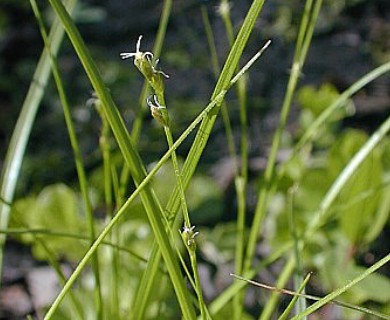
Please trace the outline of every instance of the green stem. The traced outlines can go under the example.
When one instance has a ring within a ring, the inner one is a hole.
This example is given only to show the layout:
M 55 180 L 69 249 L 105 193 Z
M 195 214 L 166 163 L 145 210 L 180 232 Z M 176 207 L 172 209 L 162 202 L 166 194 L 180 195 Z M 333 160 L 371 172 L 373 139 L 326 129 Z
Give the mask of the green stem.
M 45 319 L 50 319 L 62 300 L 71 288 L 93 255 L 105 238 L 120 219 L 128 210 L 130 206 L 137 197 L 150 182 L 154 176 L 166 161 L 170 158 L 173 151 L 177 149 L 188 136 L 191 132 L 213 108 L 215 108 L 217 104 L 220 104 L 227 91 L 224 90 L 203 110 L 177 140 L 173 145 L 173 147 L 169 149 L 145 178 L 139 184 L 137 188 L 116 214 L 110 222 L 104 229 L 92 245 L 80 262 L 55 300 L 45 317 Z
M 53 74 L 59 95 L 63 108 L 66 123 L 71 144 L 73 151 L 80 188 L 84 202 L 91 243 L 95 240 L 95 235 L 94 222 L 92 208 L 89 196 L 88 185 L 81 153 L 73 124 L 68 100 L 66 96 L 59 69 L 56 59 L 51 51 L 51 46 L 50 41 L 45 29 L 40 11 L 35 0 L 30 0 L 30 2 L 40 28 L 41 33 L 46 49 L 49 53 Z M 103 319 L 103 302 L 101 288 L 98 254 L 95 254 L 92 263 L 93 270 L 96 283 L 95 292 L 97 303 L 97 319 Z
M 208 43 L 211 56 L 211 61 L 214 75 L 217 80 L 219 72 L 220 74 L 220 69 L 214 36 L 212 30 L 207 10 L 207 8 L 203 5 L 201 8 L 202 19 L 204 25 Z M 238 174 L 238 163 L 236 153 L 236 149 L 232 129 L 229 116 L 228 109 L 225 101 L 224 100 L 221 106 L 221 111 L 222 119 L 224 124 L 229 154 L 233 162 L 233 167 L 235 178 Z
M 234 72 L 237 60 L 238 60 L 235 56 L 237 53 L 239 56 L 243 49 L 243 40 L 245 42 L 249 34 L 248 30 L 252 28 L 257 16 L 259 13 L 263 4 L 263 1 L 255 1 L 249 12 L 239 35 L 241 36 L 232 49 L 230 56 L 229 61 L 233 61 L 233 65 L 232 72 Z M 205 126 L 205 119 L 209 118 L 209 114 L 215 107 L 219 107 L 224 99 L 225 94 L 228 89 L 237 82 L 237 81 L 250 67 L 260 56 L 268 46 L 269 42 L 240 70 L 240 71 L 229 83 L 224 91 L 223 88 L 216 96 L 205 110 L 197 118 L 197 120 L 201 120 Z M 204 141 L 199 140 L 197 145 L 195 141 L 188 156 L 187 155 L 187 160 L 182 170 L 182 175 L 183 187 L 187 188 L 188 185 L 196 167 L 198 159 L 197 150 L 201 153 L 204 146 L 199 146 L 199 143 L 203 143 Z M 151 268 L 160 261 L 161 255 L 156 254 L 157 249 L 155 245 L 147 267 L 147 273 L 151 276 L 147 277 L 143 276 L 139 288 L 150 288 L 152 287 L 151 283 L 155 280 L 155 274 L 149 272 L 149 268 Z M 180 197 L 178 187 L 176 186 L 167 204 L 165 211 L 170 218 L 175 217 L 180 204 Z M 150 290 L 148 292 L 144 291 L 141 297 L 142 302 L 135 305 L 144 307 L 141 311 L 145 309 L 146 302 L 151 293 Z M 197 138 L 201 140 L 203 135 L 206 140 L 210 133 L 202 132 L 202 128 L 199 128 Z M 232 77 L 225 69 L 224 76 L 220 77 L 219 81 L 226 81 L 226 77 L 230 78 Z M 189 127 L 186 131 L 191 132 L 193 128 Z M 226 63 L 226 70 L 231 66 Z M 206 123 L 210 124 L 209 119 Z M 212 113 L 216 116 L 216 112 Z M 179 141 L 179 137 L 175 144 Z
M 32 127 L 50 75 L 50 58 L 46 49 L 44 49 L 41 55 L 24 101 L 9 144 L 2 167 L 0 181 L 0 197 L 11 203 L 14 197 L 16 186 L 28 140 L 31 132 Z M 63 40 L 64 30 L 59 19 L 55 19 L 52 26 L 49 37 L 52 45 L 52 53 L 57 53 Z M 10 215 L 10 208 L 0 203 L 0 228 L 4 229 L 7 228 Z M 0 235 L 0 274 L 2 274 L 4 244 L 6 239 L 4 235 Z M 66 5 L 70 13 L 74 10 L 77 0 L 67 0 Z
M 218 296 L 214 301 L 210 303 L 209 308 L 211 314 L 216 314 L 226 306 L 226 304 L 230 302 L 237 294 L 247 286 L 248 282 L 239 281 L 235 281 Z M 256 268 L 245 273 L 243 275 L 246 279 L 250 279 L 254 277 L 264 268 L 274 262 L 282 256 L 291 249 L 291 243 L 287 243 L 282 247 L 272 253 L 265 259 L 261 261 L 261 262 Z
M 172 8 L 172 0 L 164 0 L 162 12 L 155 42 L 153 48 L 152 52 L 154 52 L 154 59 L 158 58 L 161 53 L 166 31 L 168 24 Z M 140 134 L 145 113 L 145 101 L 148 95 L 149 91 L 149 85 L 146 78 L 139 98 L 139 108 L 135 119 L 132 127 L 131 136 L 133 142 L 135 146 L 138 144 Z
M 336 298 L 351 288 L 358 283 L 363 280 L 376 271 L 381 267 L 386 264 L 390 261 L 390 254 L 388 254 L 361 274 L 352 280 L 347 282 L 347 284 L 340 288 L 335 290 L 331 293 L 326 296 L 313 304 L 303 312 L 293 317 L 291 320 L 299 320 L 309 315 L 317 310 L 326 304 L 331 302 Z M 390 316 L 381 314 L 381 318 L 386 319 L 390 319 Z M 371 314 L 373 314 L 369 309 L 368 313 L 365 308 L 364 312 Z
M 71 233 L 66 233 L 62 232 L 43 229 L 33 229 L 11 228 L 6 230 L 0 229 L 0 234 L 33 234 L 31 235 L 38 234 L 42 234 L 46 236 L 61 237 L 73 239 L 78 239 L 84 241 L 90 241 L 89 237 L 83 235 Z M 149 261 L 143 257 L 139 254 L 133 251 L 126 247 L 118 245 L 114 243 L 108 241 L 104 241 L 100 244 L 114 248 L 120 251 L 128 253 L 129 255 L 143 263 L 147 263 Z
M 77 29 L 62 4 L 59 0 L 50 0 L 51 5 L 60 18 L 93 86 L 99 99 L 101 100 L 104 110 L 120 149 L 131 171 L 134 181 L 138 186 L 146 176 L 146 171 L 141 160 L 140 156 L 133 146 L 129 134 L 112 98 L 108 92 L 100 75 Z M 171 246 L 161 218 L 163 214 L 160 207 L 157 198 L 149 186 L 140 192 L 141 199 L 145 208 L 147 216 L 154 234 L 159 244 L 169 274 L 185 319 L 194 319 L 195 313 L 184 280 L 181 276 L 180 270 L 175 255 Z M 50 319 L 53 315 L 67 291 L 71 288 L 65 286 L 46 315 L 45 319 Z M 115 216 L 111 222 L 117 221 Z
M 195 249 L 192 249 L 186 242 L 185 245 L 190 257 L 191 264 L 194 280 L 195 278 L 195 290 L 197 294 L 201 315 L 203 319 L 207 319 L 205 313 L 207 308 L 203 298 L 202 289 L 199 276 L 197 264 L 196 253 Z M 178 163 L 175 151 L 172 154 L 172 160 L 176 178 L 176 181 L 180 189 L 180 193 L 182 212 L 184 218 L 185 228 L 189 229 L 191 228 L 191 224 L 186 201 L 184 188 L 182 182 L 180 170 L 178 164 Z M 172 134 L 168 126 L 164 127 L 166 134 L 169 148 L 172 148 L 173 144 Z
M 317 230 L 325 221 L 328 217 L 327 214 L 332 205 L 343 188 L 359 167 L 368 156 L 385 137 L 390 130 L 390 117 L 388 117 L 376 131 L 371 136 L 367 142 L 363 146 L 354 156 L 343 170 L 329 189 L 320 204 L 320 208 L 311 221 L 305 233 L 305 238 L 309 238 L 315 230 Z
M 202 292 L 202 288 L 199 275 L 198 268 L 197 264 L 196 251 L 191 249 L 192 248 L 187 248 L 189 254 L 195 282 L 195 290 L 197 294 L 200 312 L 202 319 L 208 319 L 209 317 L 209 312 L 208 312 L 206 304 L 205 304 Z
M 172 161 L 176 179 L 176 182 L 179 188 L 180 203 L 184 220 L 184 229 L 183 233 L 187 231 L 184 230 L 192 230 L 184 189 L 182 181 L 181 174 L 177 159 L 175 150 L 172 154 Z M 194 279 L 195 277 L 195 290 L 197 294 L 200 309 L 202 317 L 205 318 L 205 314 L 206 306 L 203 297 L 202 293 L 202 289 L 197 268 L 195 245 L 191 247 L 188 243 L 184 243 L 189 253 L 193 274 Z M 166 105 L 165 98 L 163 90 L 157 90 L 156 93 L 159 102 L 164 107 L 160 109 L 163 118 L 164 128 L 165 133 L 169 149 L 173 147 L 173 138 L 172 133 L 170 127 L 170 120 Z
M 288 316 L 291 312 L 294 306 L 298 300 L 300 296 L 300 294 L 304 293 L 305 289 L 305 288 L 311 277 L 311 273 L 308 273 L 307 275 L 300 285 L 298 291 L 297 290 L 298 295 L 294 295 L 293 299 L 292 299 L 287 307 L 277 320 L 286 320 Z M 301 299 L 305 301 L 305 298 Z
M 243 270 L 245 243 L 245 232 L 246 210 L 246 194 L 248 175 L 248 140 L 247 117 L 246 81 L 244 76 L 237 83 L 236 89 L 239 103 L 239 111 L 241 130 L 241 140 L 240 153 L 241 171 L 237 170 L 235 173 L 235 186 L 237 198 L 237 228 L 236 232 L 237 236 L 235 254 L 235 271 L 237 274 L 241 274 Z M 234 32 L 230 14 L 230 6 L 227 0 L 222 0 L 220 6 L 226 9 L 220 11 L 228 37 L 230 46 L 233 46 L 234 36 Z M 233 302 L 234 319 L 240 320 L 242 316 L 244 293 L 236 295 Z
M 275 312 L 280 295 L 281 295 L 280 292 L 273 292 L 265 307 L 262 312 L 260 317 L 259 318 L 260 320 L 264 320 L 271 319 L 272 316 Z M 286 284 L 294 270 L 295 266 L 295 260 L 292 256 L 287 262 L 284 267 L 278 278 L 276 285 L 277 288 L 281 288 L 285 287 Z
M 282 134 L 284 130 L 291 105 L 293 96 L 296 88 L 303 64 L 305 58 L 307 53 L 307 49 L 310 43 L 316 19 L 322 4 L 322 0 L 318 0 L 315 5 L 310 18 L 310 23 L 308 26 L 306 21 L 308 18 L 309 11 L 305 10 L 301 23 L 298 39 L 303 38 L 302 43 L 298 41 L 293 61 L 291 73 L 287 87 L 281 111 L 280 120 L 273 139 L 271 150 L 264 175 L 264 182 L 260 190 L 258 200 L 255 211 L 255 214 L 249 236 L 245 259 L 244 270 L 249 270 L 251 267 L 258 235 L 262 228 L 262 224 L 265 217 L 272 181 L 275 169 L 276 157 L 281 140 Z M 306 5 L 310 4 L 311 0 L 307 0 Z
M 113 201 L 112 188 L 113 184 L 112 173 L 112 169 L 113 165 L 111 161 L 111 155 L 109 139 L 110 139 L 110 126 L 100 105 L 99 99 L 96 102 L 96 107 L 102 121 L 102 128 L 99 142 L 101 151 L 103 158 L 103 170 L 104 192 L 107 222 L 112 219 L 113 211 Z M 120 307 L 119 298 L 119 251 L 113 246 L 111 252 L 112 288 L 111 286 L 112 313 L 111 317 L 118 319 Z M 118 242 L 119 238 L 118 232 L 111 233 L 111 242 L 116 243 Z
M 63 285 L 66 283 L 66 278 L 62 270 L 60 265 L 56 259 L 55 255 L 42 239 L 39 235 L 41 233 L 32 232 L 30 228 L 29 228 L 21 221 L 15 217 L 15 222 L 19 225 L 26 227 L 22 231 L 20 230 L 13 232 L 8 229 L 6 230 L 0 230 L 0 234 L 19 234 L 28 233 L 32 235 L 34 242 L 39 243 L 42 247 L 45 252 L 47 259 L 49 263 L 53 268 L 57 275 L 60 284 Z M 70 292 L 69 296 L 74 311 L 75 311 L 77 319 L 83 320 L 83 312 L 82 308 L 80 304 L 77 300 L 72 292 Z M 12 205 L 6 201 L 2 201 L 3 204 L 9 206 L 11 210 Z
M 296 218 L 294 208 L 294 199 L 297 188 L 298 190 L 298 185 L 293 185 L 288 192 L 288 198 L 287 202 L 289 219 L 290 230 L 293 242 L 293 255 L 295 260 L 296 268 L 295 273 L 293 278 L 294 282 L 294 289 L 297 289 L 299 285 L 303 282 L 303 265 L 301 256 L 302 256 L 303 243 L 300 239 L 297 228 L 296 223 Z M 306 301 L 301 298 L 298 302 L 296 309 L 298 313 L 306 308 Z

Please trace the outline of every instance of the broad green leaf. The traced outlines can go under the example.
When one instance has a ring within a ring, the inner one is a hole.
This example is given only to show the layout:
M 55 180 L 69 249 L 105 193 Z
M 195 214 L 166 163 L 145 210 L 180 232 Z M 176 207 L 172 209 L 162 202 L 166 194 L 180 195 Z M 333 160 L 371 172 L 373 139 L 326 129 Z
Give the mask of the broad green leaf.
M 390 186 L 386 186 L 384 189 L 379 191 L 381 194 L 381 198 L 376 213 L 371 222 L 367 232 L 364 237 L 364 238 L 368 243 L 374 240 L 381 232 L 385 225 L 389 219 L 390 213 L 390 196 L 389 198 L 390 190 Z
M 34 209 L 36 202 L 35 197 L 27 197 L 16 201 L 12 207 L 11 216 L 9 227 L 12 228 L 16 228 L 21 227 L 28 226 L 32 225 L 32 221 L 34 217 L 31 213 Z M 20 239 L 24 244 L 29 244 L 33 243 L 34 239 L 33 235 L 26 233 L 26 234 L 16 235 L 13 237 Z
M 301 133 L 307 131 L 321 114 L 330 106 L 340 99 L 340 95 L 336 88 L 331 83 L 324 83 L 317 89 L 315 86 L 309 85 L 302 87 L 298 92 L 297 98 L 299 104 L 302 108 L 301 114 L 299 120 Z M 332 144 L 335 138 L 335 131 L 339 123 L 339 120 L 343 119 L 345 116 L 353 112 L 354 108 L 352 103 L 348 99 L 341 107 L 337 109 L 327 121 L 322 126 L 317 129 L 316 137 L 317 137 L 315 142 L 320 146 L 328 146 Z
M 367 140 L 367 136 L 364 132 L 357 130 L 353 130 L 351 129 L 344 132 L 334 144 L 330 150 L 328 160 L 328 166 L 330 177 L 332 180 L 336 179 L 340 172 L 350 160 L 353 156 L 362 146 Z
M 324 168 L 319 167 L 308 170 L 304 174 L 295 198 L 296 206 L 301 210 L 305 212 L 313 212 L 317 210 L 320 203 L 326 191 L 329 187 L 332 181 L 330 180 L 328 170 Z
M 307 109 L 311 111 L 314 116 L 318 116 L 322 112 L 336 100 L 340 95 L 337 90 L 332 84 L 328 83 L 323 83 L 319 89 L 317 89 L 313 86 L 309 85 L 302 87 L 298 92 L 297 98 L 299 103 L 303 109 Z
M 32 229 L 42 229 L 50 231 L 83 234 L 85 230 L 85 222 L 81 215 L 80 204 L 78 197 L 71 189 L 62 184 L 58 184 L 45 187 L 36 198 L 31 197 L 19 200 L 15 204 L 14 211 L 15 217 L 12 221 L 17 226 L 26 226 Z M 48 235 L 40 235 L 39 237 L 52 252 L 58 257 L 64 257 L 71 260 L 76 260 L 80 258 L 86 248 L 86 243 L 76 239 L 66 238 L 58 238 Z M 31 236 L 23 236 L 22 240 L 33 244 L 33 253 L 37 259 L 46 259 L 46 252 L 39 241 L 32 241 L 35 239 Z
M 378 188 L 382 181 L 383 169 L 382 171 L 381 153 L 380 149 L 376 149 L 370 156 L 368 156 L 359 168 L 354 174 L 340 193 L 336 205 L 340 206 L 340 211 L 338 209 L 339 219 L 342 230 L 353 243 L 365 242 L 367 240 L 365 237 L 377 212 L 381 195 L 381 190 L 374 192 L 369 192 Z M 341 170 L 344 166 L 353 156 L 357 152 L 367 139 L 366 135 L 355 130 L 350 130 L 344 135 L 339 142 L 335 144 L 331 151 L 329 161 L 331 175 L 336 174 L 336 171 Z

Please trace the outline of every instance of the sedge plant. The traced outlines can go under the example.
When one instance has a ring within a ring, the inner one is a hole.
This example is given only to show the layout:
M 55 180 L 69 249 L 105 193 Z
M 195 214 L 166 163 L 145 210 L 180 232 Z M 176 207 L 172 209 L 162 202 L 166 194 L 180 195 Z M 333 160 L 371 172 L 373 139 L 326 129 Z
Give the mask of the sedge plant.
M 114 318 L 125 318 L 121 311 L 121 254 L 125 251 L 137 256 L 143 270 L 130 305 L 131 319 L 143 319 L 149 316 L 151 298 L 161 283 L 169 283 L 172 287 L 183 319 L 214 319 L 221 312 L 229 310 L 233 318 L 238 319 L 246 316 L 244 303 L 247 286 L 255 284 L 251 279 L 276 260 L 283 260 L 274 286 L 267 286 L 273 292 L 260 312 L 259 319 L 270 319 L 277 309 L 281 294 L 290 294 L 295 297 L 279 318 L 284 320 L 295 306 L 294 319 L 304 319 L 327 303 L 332 303 L 385 319 L 390 317 L 383 313 L 339 301 L 340 296 L 371 276 L 390 259 L 387 255 L 322 298 L 309 295 L 303 290 L 309 278 L 303 279 L 305 268 L 308 264 L 306 254 L 314 236 L 323 231 L 322 227 L 337 218 L 337 199 L 385 140 L 390 128 L 390 118 L 386 119 L 376 131 L 359 147 L 334 180 L 330 182 L 309 222 L 301 229 L 296 202 L 302 181 L 296 178 L 286 195 L 289 231 L 289 240 L 277 248 L 264 260 L 256 261 L 256 248 L 262 235 L 273 196 L 281 189 L 291 161 L 296 160 L 315 141 L 317 133 L 353 94 L 380 76 L 390 71 L 389 61 L 364 76 L 344 92 L 323 111 L 303 133 L 300 140 L 292 146 L 292 153 L 278 168 L 277 158 L 290 111 L 298 86 L 322 4 L 322 0 L 307 0 L 302 15 L 290 75 L 266 166 L 257 191 L 257 202 L 253 220 L 248 231 L 247 202 L 249 151 L 249 137 L 247 111 L 247 82 L 243 76 L 268 46 L 269 42 L 240 70 L 239 62 L 265 1 L 254 0 L 236 36 L 230 14 L 231 7 L 227 1 L 221 0 L 219 13 L 222 18 L 230 47 L 229 54 L 221 71 L 211 25 L 205 6 L 200 8 L 209 44 L 213 67 L 217 82 L 208 104 L 178 137 L 174 138 L 171 112 L 165 90 L 167 76 L 157 65 L 173 2 L 165 0 L 158 34 L 153 53 L 141 51 L 141 36 L 138 40 L 135 52 L 121 54 L 122 59 L 133 58 L 135 67 L 140 71 L 145 81 L 140 96 L 138 111 L 130 133 L 120 112 L 104 83 L 96 64 L 74 22 L 60 0 L 48 0 L 65 30 L 80 60 L 96 94 L 92 101 L 96 107 L 102 122 L 100 141 L 103 166 L 104 201 L 107 215 L 102 232 L 94 230 L 93 212 L 89 196 L 87 179 L 64 88 L 55 58 L 55 40 L 46 34 L 41 18 L 38 19 L 46 48 L 63 107 L 76 163 L 79 185 L 88 219 L 89 237 L 63 233 L 52 230 L 6 229 L 7 215 L 2 215 L 1 235 L 16 233 L 31 233 L 40 242 L 39 234 L 47 234 L 56 237 L 70 237 L 90 242 L 89 248 L 66 282 L 48 248 L 48 255 L 62 282 L 62 289 L 47 312 L 44 319 L 54 319 L 64 298 L 69 295 L 78 317 L 83 317 L 79 302 L 73 294 L 73 286 L 90 263 L 95 278 L 96 310 L 97 318 L 102 319 L 110 314 Z M 229 151 L 234 163 L 234 179 L 237 202 L 236 239 L 234 251 L 234 282 L 210 302 L 204 298 L 198 263 L 202 232 L 193 225 L 187 190 L 196 170 L 220 111 L 225 125 Z M 140 199 L 155 240 L 146 254 L 141 257 L 124 246 L 117 230 L 137 199 Z M 168 149 L 149 172 L 141 158 L 138 144 L 145 116 L 145 105 L 149 107 L 152 116 L 163 129 Z M 98 254 L 102 245 L 109 245 L 112 271 L 111 310 L 107 311 L 107 304 L 102 295 L 104 289 L 99 285 L 101 272 Z M 152 180 L 167 161 L 172 161 L 175 183 L 167 203 L 164 207 L 159 194 L 153 189 Z M 240 133 L 240 149 L 237 153 L 230 121 L 229 106 L 224 100 L 232 86 L 236 86 L 239 105 Z M 175 150 L 198 129 L 184 164 L 180 166 Z M 12 206 L 12 193 L 2 193 L 2 208 Z M 371 235 L 376 233 L 384 225 L 383 221 L 372 225 Z M 126 189 L 130 178 L 134 181 L 134 189 L 128 197 Z M 191 268 L 187 266 L 179 246 L 183 247 L 188 255 Z M 113 152 L 118 146 L 117 155 L 124 161 L 119 164 L 113 160 Z M 292 277 L 296 285 L 293 290 L 280 289 L 287 287 Z M 31 0 L 35 14 L 40 17 L 35 1 Z M 305 300 L 317 300 L 312 306 L 306 307 Z M 195 294 L 187 286 L 188 281 Z M 7 185 L 2 179 L 2 187 Z

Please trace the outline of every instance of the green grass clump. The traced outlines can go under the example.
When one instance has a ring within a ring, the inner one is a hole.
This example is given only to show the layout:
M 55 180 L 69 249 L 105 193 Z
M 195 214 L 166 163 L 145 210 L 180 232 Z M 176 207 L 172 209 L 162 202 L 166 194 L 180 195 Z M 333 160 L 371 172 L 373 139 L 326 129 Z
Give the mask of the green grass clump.
M 36 258 L 48 261 L 56 271 L 62 288 L 46 311 L 44 319 L 79 318 L 114 319 L 185 318 L 218 319 L 224 317 L 235 319 L 252 319 L 255 313 L 261 319 L 271 319 L 276 313 L 281 318 L 303 319 L 329 302 L 341 307 L 346 318 L 356 316 L 356 312 L 389 320 L 390 280 L 375 271 L 390 261 L 390 253 L 368 267 L 361 266 L 355 254 L 370 247 L 387 224 L 390 210 L 389 191 L 389 144 L 386 137 L 390 129 L 390 116 L 371 135 L 355 129 L 341 130 L 341 122 L 353 112 L 352 95 L 390 70 L 390 62 L 385 63 L 363 76 L 341 94 L 328 82 L 319 87 L 309 85 L 298 87 L 323 2 L 307 0 L 297 30 L 294 53 L 277 126 L 274 133 L 265 168 L 255 182 L 249 171 L 250 145 L 263 137 L 250 138 L 249 80 L 248 75 L 262 54 L 273 54 L 268 40 L 248 62 L 242 63 L 242 58 L 265 1 L 253 1 L 236 35 L 231 20 L 229 2 L 222 0 L 219 9 L 230 48 L 224 64 L 219 60 L 207 8 L 203 5 L 200 11 L 206 32 L 216 83 L 208 102 L 175 140 L 175 109 L 169 104 L 167 75 L 159 68 L 158 63 L 172 8 L 172 1 L 165 0 L 153 52 L 143 51 L 140 36 L 133 52 L 120 54 L 122 58 L 134 60 L 129 70 L 145 82 L 139 96 L 141 103 L 130 131 L 70 13 L 75 1 L 69 1 L 67 10 L 60 0 L 48 0 L 57 18 L 48 36 L 39 6 L 32 0 L 31 5 L 41 32 L 45 48 L 35 76 L 46 82 L 50 65 L 64 113 L 75 164 L 79 191 L 64 184 L 46 186 L 39 194 L 14 200 L 16 181 L 35 114 L 44 91 L 32 86 L 14 133 L 2 173 L 0 214 L 2 250 L 7 234 L 30 245 Z M 93 106 L 101 121 L 99 141 L 101 164 L 97 178 L 87 171 L 73 119 L 69 98 L 56 55 L 62 36 L 61 25 L 64 29 L 95 93 L 87 104 Z M 198 172 L 199 161 L 208 143 L 221 110 L 232 167 L 237 215 L 233 222 L 219 221 L 216 226 L 195 226 L 197 219 L 208 216 L 220 196 L 214 181 Z M 166 141 L 167 150 L 150 168 L 142 158 L 141 132 L 146 126 L 146 104 L 149 108 L 160 140 Z M 249 285 L 257 285 L 252 279 L 265 270 L 277 267 L 276 287 L 258 284 L 273 291 L 271 296 L 257 305 L 257 312 L 250 314 L 245 301 Z M 211 302 L 204 293 L 206 279 L 200 272 L 200 258 L 221 273 L 221 265 L 229 265 L 233 274 L 231 285 L 217 293 Z M 309 277 L 303 279 L 307 270 L 314 270 L 323 291 L 330 292 L 322 298 L 306 293 Z M 285 129 L 295 97 L 300 108 L 295 137 Z M 67 280 L 59 265 L 61 258 L 77 264 Z M 236 88 L 238 111 L 236 116 L 227 95 Z M 278 306 L 283 293 L 294 297 L 286 308 Z M 261 261 L 257 254 L 260 242 L 270 253 Z M 257 203 L 251 208 L 248 199 L 249 190 L 255 190 Z M 186 143 L 187 149 L 182 162 L 177 149 Z M 281 161 L 277 160 L 282 147 L 290 153 Z M 103 219 L 94 217 L 98 207 L 105 213 Z M 239 119 L 237 132 L 232 124 L 235 118 Z M 92 275 L 93 285 L 84 284 Z M 282 289 L 289 286 L 292 279 L 293 290 Z M 305 300 L 317 301 L 309 307 Z M 101 193 L 103 201 L 93 193 Z

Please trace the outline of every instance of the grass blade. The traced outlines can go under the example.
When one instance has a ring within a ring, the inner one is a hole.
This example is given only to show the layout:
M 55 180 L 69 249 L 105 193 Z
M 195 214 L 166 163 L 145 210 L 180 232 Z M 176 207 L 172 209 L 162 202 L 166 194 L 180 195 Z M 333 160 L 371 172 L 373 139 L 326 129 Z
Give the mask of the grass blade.
M 8 202 L 12 202 L 14 197 L 15 189 L 26 147 L 35 118 L 37 112 L 44 93 L 45 88 L 50 74 L 50 59 L 46 48 L 42 53 L 35 71 L 27 94 L 22 106 L 20 114 L 14 129 L 4 162 L 1 174 L 0 183 L 0 196 Z M 50 32 L 50 40 L 52 44 L 52 52 L 57 53 L 62 42 L 64 31 L 59 20 L 57 18 L 54 22 Z M 0 203 L 0 228 L 5 229 L 8 224 L 10 212 L 10 208 L 2 203 Z M 0 235 L 0 274 L 2 274 L 3 256 L 3 248 L 5 240 L 5 235 Z M 78 0 L 70 0 L 65 3 L 70 13 L 72 12 Z
M 374 149 L 382 139 L 384 139 L 390 130 L 390 117 L 388 117 L 384 123 L 373 133 L 369 139 L 350 161 L 332 185 L 325 196 L 321 202 L 319 210 L 316 215 L 311 222 L 308 228 L 307 237 L 312 232 L 318 228 L 323 222 L 324 218 L 326 218 L 326 214 L 342 189 L 350 179 L 354 173 L 367 157 Z
M 132 145 L 129 134 L 111 96 L 108 92 L 96 67 L 78 31 L 66 10 L 60 1 L 56 0 L 50 0 L 50 3 L 57 14 L 60 18 L 69 37 L 78 55 L 102 105 L 120 149 L 131 171 L 132 176 L 136 184 L 139 185 L 146 176 L 146 171 L 139 155 Z M 182 311 L 185 319 L 193 319 L 195 314 L 184 280 L 181 276 L 180 270 L 173 250 L 170 245 L 168 237 L 161 219 L 163 213 L 155 195 L 149 187 L 143 189 L 140 195 L 153 231 L 159 244 L 165 262 Z M 45 318 L 50 320 L 65 294 L 60 294 L 48 312 Z
M 299 295 L 295 295 L 287 307 L 278 319 L 279 320 L 286 320 L 289 314 L 292 310 L 297 301 L 298 301 Z M 311 275 L 311 273 L 309 273 L 305 278 L 298 289 L 298 294 L 302 293 L 304 290 L 306 285 L 310 279 Z
M 322 0 L 318 0 L 313 9 L 310 18 L 306 16 L 309 10 L 305 10 L 303 17 L 302 17 L 298 39 L 304 39 L 297 42 L 291 73 L 287 86 L 280 117 L 279 123 L 273 139 L 270 153 L 264 175 L 264 184 L 261 186 L 255 211 L 255 214 L 249 236 L 245 259 L 244 270 L 249 270 L 251 267 L 259 232 L 262 230 L 262 224 L 265 217 L 268 200 L 275 169 L 276 157 L 279 147 L 284 129 L 285 128 L 293 97 L 307 52 L 308 47 L 311 40 L 316 19 L 322 4 Z M 306 5 L 311 7 L 311 0 L 307 0 Z M 306 20 L 309 19 L 310 23 L 308 25 Z
M 52 71 L 62 105 L 65 119 L 71 144 L 73 151 L 80 188 L 84 203 L 88 226 L 91 245 L 95 239 L 95 224 L 93 215 L 91 202 L 89 196 L 89 190 L 82 157 L 72 119 L 68 100 L 66 95 L 57 61 L 51 50 L 51 44 L 45 29 L 42 16 L 35 0 L 29 0 L 37 20 L 46 49 L 49 53 Z M 96 284 L 94 289 L 97 303 L 97 319 L 103 319 L 103 309 L 104 311 L 100 276 L 98 252 L 93 256 L 92 266 L 94 277 Z
M 298 320 L 303 318 L 309 315 L 317 310 L 326 304 L 329 303 L 336 298 L 359 282 L 366 278 L 371 274 L 390 261 L 390 253 L 373 265 L 360 275 L 347 283 L 346 285 L 334 291 L 323 298 L 316 302 L 300 314 L 292 318 L 292 320 Z M 383 315 L 379 318 L 390 319 L 390 316 Z M 371 313 L 373 312 L 368 312 Z

